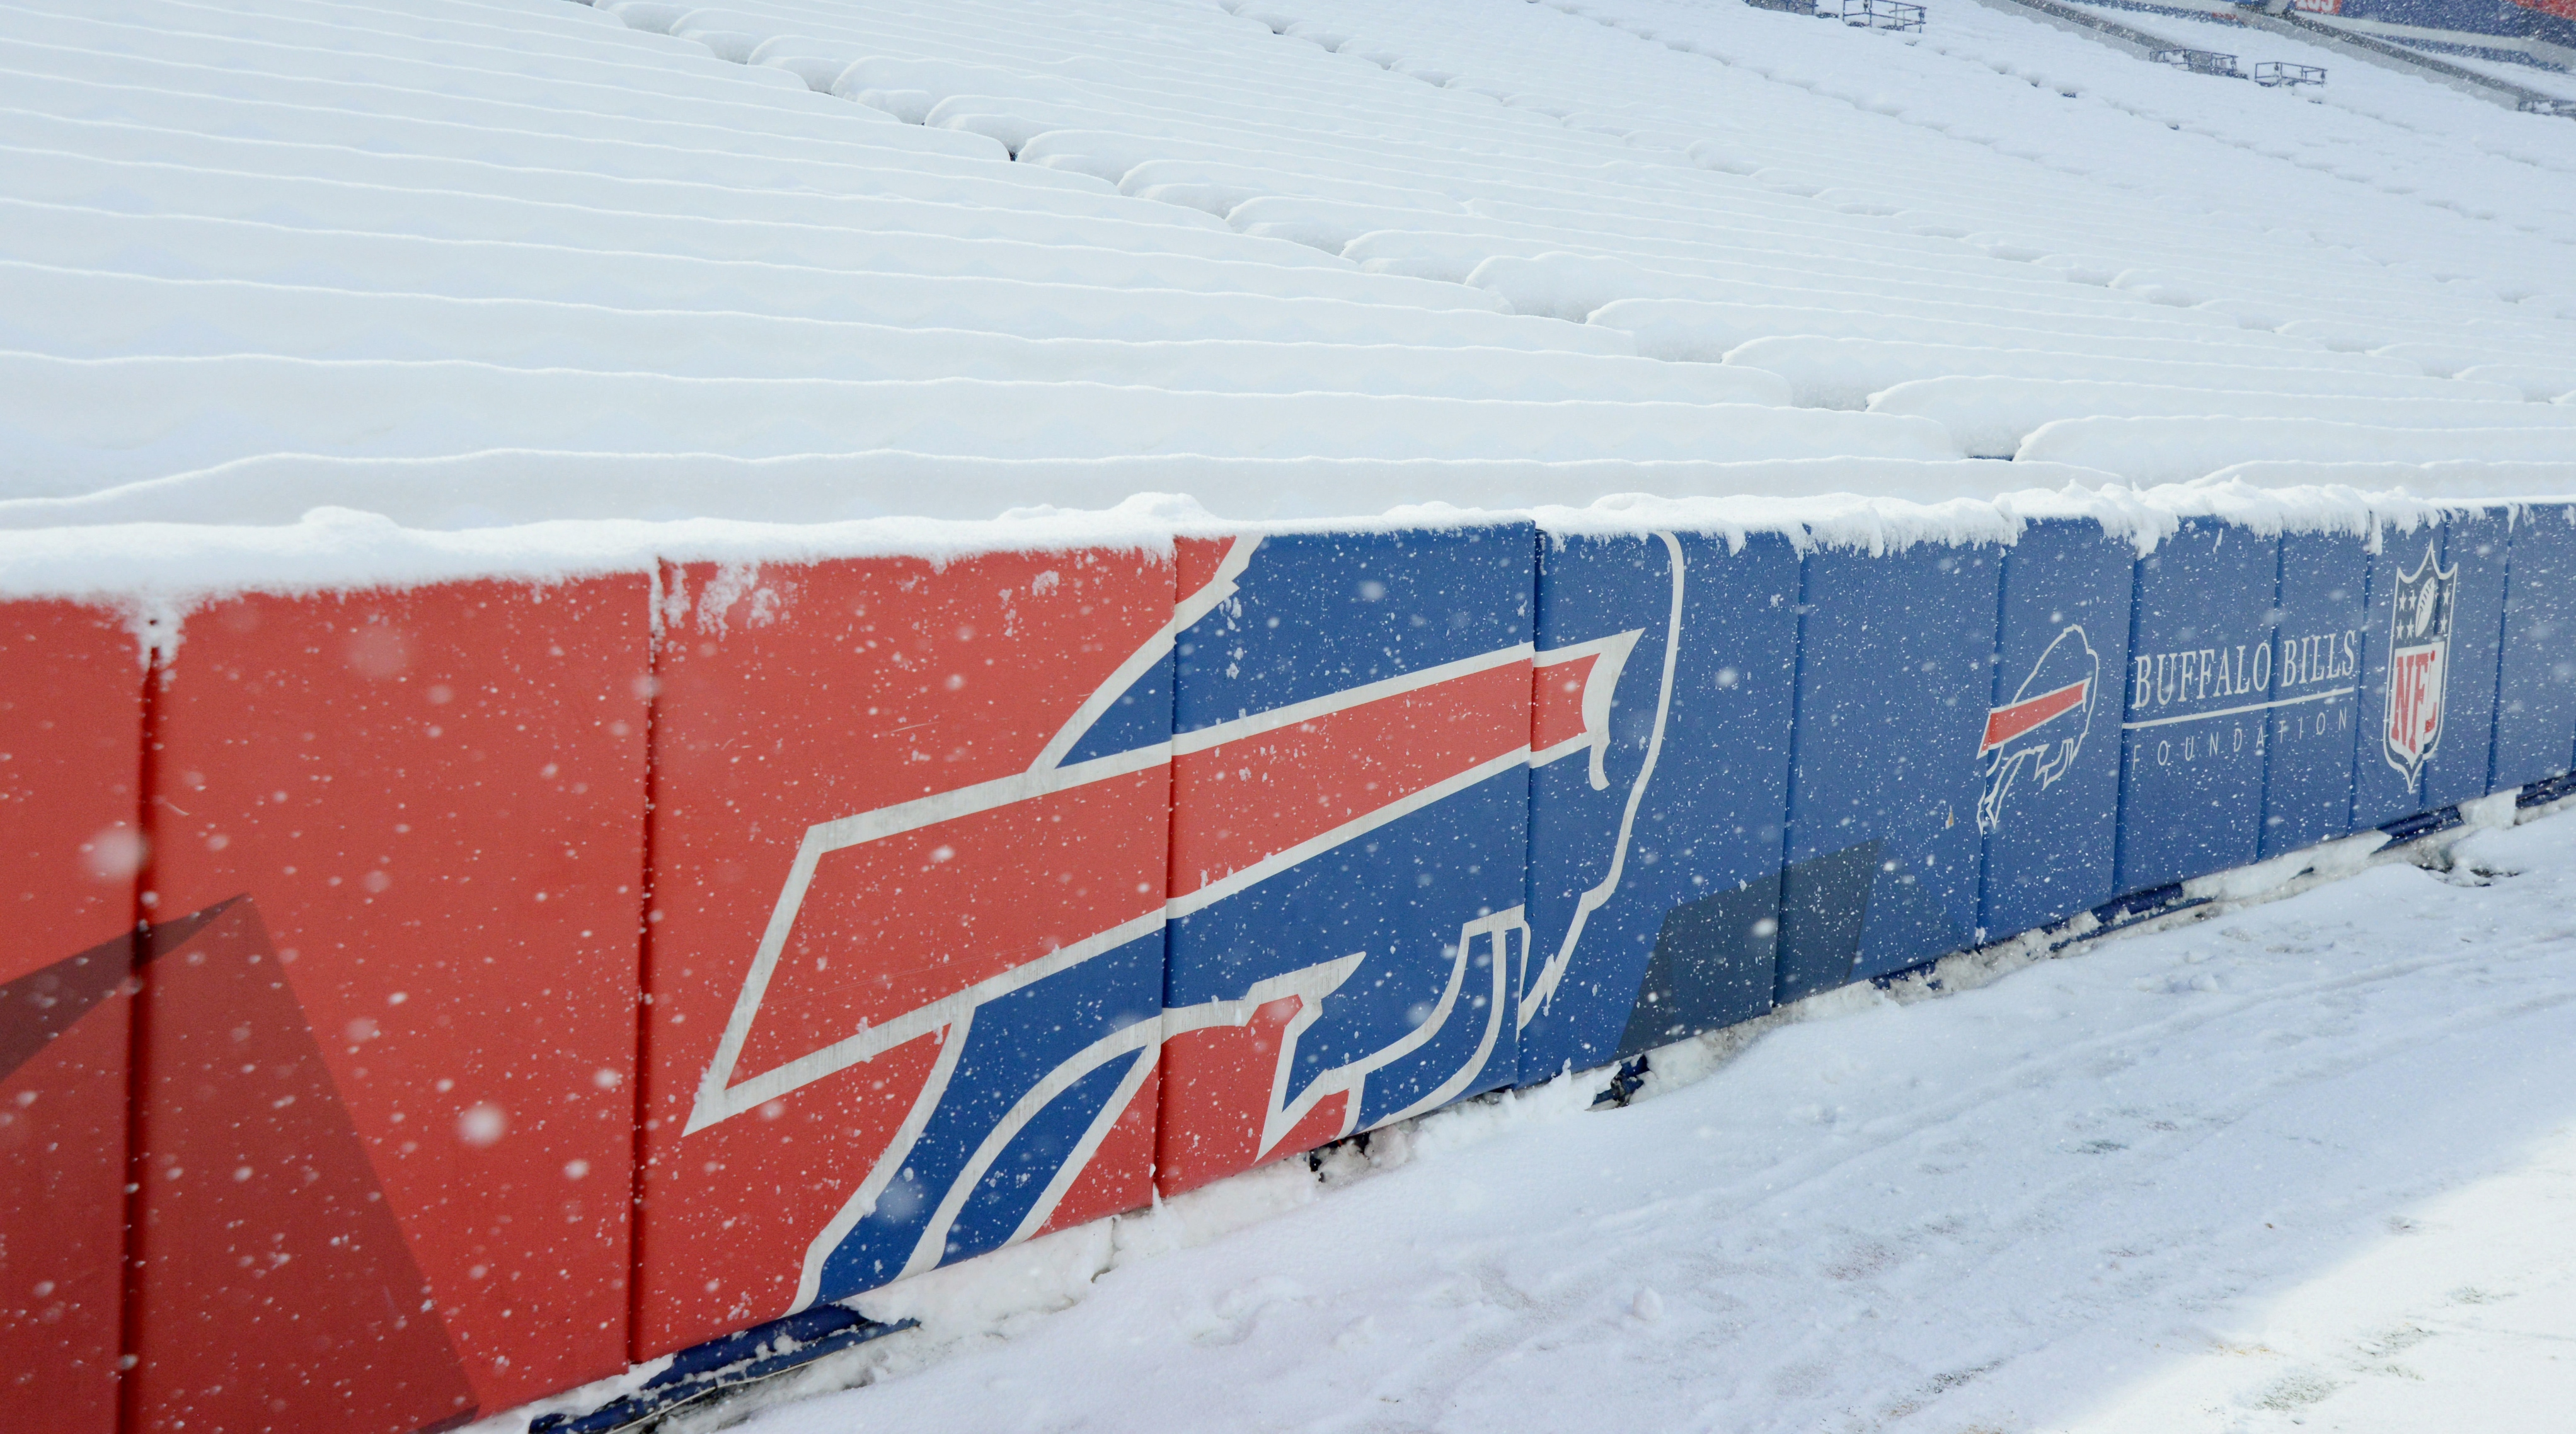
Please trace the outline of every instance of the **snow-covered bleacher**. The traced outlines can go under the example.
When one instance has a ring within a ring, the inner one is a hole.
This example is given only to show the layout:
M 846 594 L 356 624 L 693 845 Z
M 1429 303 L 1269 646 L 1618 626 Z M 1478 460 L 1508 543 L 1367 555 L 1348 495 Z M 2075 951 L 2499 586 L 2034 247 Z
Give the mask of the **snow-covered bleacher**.
M 8 174 L 0 236 L 0 421 L 9 498 L 55 499 L 177 478 L 102 501 L 0 506 L 0 522 L 155 516 L 175 491 L 215 485 L 245 520 L 291 519 L 310 490 L 281 476 L 323 467 L 364 488 L 370 462 L 516 450 L 540 473 L 555 454 L 704 455 L 703 512 L 726 512 L 728 459 L 867 454 L 868 511 L 956 511 L 938 491 L 903 493 L 901 455 L 978 460 L 1205 456 L 1211 477 L 1191 489 L 1221 511 L 1272 511 L 1261 465 L 1284 460 L 1700 461 L 2055 457 L 2148 482 L 2284 455 L 2279 419 L 2336 459 L 2358 452 L 2516 460 L 2572 454 L 2558 397 L 2576 386 L 2576 126 L 2503 113 L 2417 79 L 2364 67 L 2314 98 L 2211 83 L 1963 2 L 1916 40 L 1716 3 L 1101 3 L 1084 7 L 540 0 L 436 5 L 32 0 L 0 26 Z M 2180 469 L 2048 425 L 2211 416 Z M 509 518 L 532 487 L 420 478 L 407 521 Z M 2024 484 L 1974 468 L 1928 471 L 1931 486 L 1985 492 Z

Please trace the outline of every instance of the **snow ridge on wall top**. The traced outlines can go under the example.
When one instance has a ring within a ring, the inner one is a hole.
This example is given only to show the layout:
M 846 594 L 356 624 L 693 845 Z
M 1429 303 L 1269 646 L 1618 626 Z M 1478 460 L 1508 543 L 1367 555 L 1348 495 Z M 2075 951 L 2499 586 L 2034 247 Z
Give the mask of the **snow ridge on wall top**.
M 136 522 L 291 524 L 312 506 L 358 507 L 429 529 L 588 519 L 984 517 L 1039 502 L 1107 509 L 1131 492 L 1186 491 L 1227 518 L 1345 518 L 1428 500 L 1465 508 L 1583 507 L 1609 495 L 1966 498 L 2081 482 L 2346 481 L 2240 465 L 2399 463 L 2353 485 L 2475 495 L 2563 491 L 2576 454 L 2576 128 L 2364 65 L 2296 94 L 2175 71 L 1961 0 L 1908 37 L 1700 0 L 1094 0 L 1086 5 L 488 0 L 33 0 L 1 20 L 0 527 Z
M 441 531 L 406 527 L 379 513 L 320 505 L 292 524 L 105 523 L 0 532 L 0 597 L 70 597 L 116 605 L 157 623 L 175 621 L 206 601 L 246 591 L 292 594 L 364 591 L 493 576 L 543 585 L 614 572 L 651 573 L 664 561 L 756 565 L 892 556 L 922 558 L 935 566 L 975 552 L 1107 549 L 1168 553 L 1179 536 L 1418 530 L 1528 523 L 1555 541 L 1578 535 L 1692 532 L 1722 536 L 1738 549 L 1755 533 L 1783 535 L 1801 552 L 1820 547 L 1887 554 L 1923 544 L 2014 544 L 2032 521 L 2082 518 L 2148 555 L 2188 517 L 2216 517 L 2268 536 L 2290 531 L 2361 534 L 2375 549 L 2384 530 L 2412 531 L 2455 511 L 2498 509 L 2518 516 L 2524 505 L 2511 499 L 2429 500 L 2397 488 L 2371 492 L 2335 481 L 2255 483 L 2234 475 L 2139 490 L 2095 474 L 1988 499 L 1844 493 L 1786 497 L 1746 494 L 1673 498 L 1644 493 L 1613 494 L 1588 504 L 1464 507 L 1444 501 L 1398 503 L 1373 516 L 1224 519 L 1187 495 L 1143 493 L 1089 512 L 1037 504 L 982 521 L 897 516 L 795 524 L 718 519 L 570 519 Z M 2294 468 L 2283 480 L 2321 476 Z

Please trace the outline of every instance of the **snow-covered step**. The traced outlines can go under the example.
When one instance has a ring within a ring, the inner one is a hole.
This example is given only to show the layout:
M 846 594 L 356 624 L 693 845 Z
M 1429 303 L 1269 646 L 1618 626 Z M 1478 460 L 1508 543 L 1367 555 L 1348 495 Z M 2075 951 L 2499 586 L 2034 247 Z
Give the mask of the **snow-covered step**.
M 2113 357 L 2091 354 L 1806 336 L 1756 338 L 1728 352 L 1725 361 L 1777 373 L 1788 381 L 1796 402 L 1808 406 L 1858 408 L 1878 392 L 1909 381 L 1953 375 L 1988 375 L 2050 380 L 2076 379 L 2221 391 L 2248 391 L 2349 396 L 2481 399 L 2518 404 L 2520 392 L 2497 385 L 2471 385 L 2412 372 L 2400 362 L 2383 360 L 2380 367 L 2295 367 L 2288 363 L 2254 364 Z
M 1946 432 L 1928 419 L 1745 405 L 1571 401 L 1536 403 L 1394 395 L 1185 393 L 1087 383 L 715 379 L 520 368 L 462 362 L 326 361 L 252 356 L 89 360 L 0 353 L 0 471 L 14 475 L 9 497 L 79 492 L 139 476 L 138 463 L 172 472 L 279 449 L 425 455 L 498 447 L 763 453 L 884 449 L 994 457 L 1103 457 L 1156 452 L 1251 457 L 1403 457 L 1429 450 L 1458 458 L 1742 459 L 1853 456 L 1942 459 L 1960 456 Z
M 1146 134 L 1135 130 L 1062 128 L 1032 137 L 1018 152 L 1023 163 L 1062 164 L 1115 182 L 1146 163 L 1171 167 L 1165 182 L 1182 178 L 1188 165 L 1206 166 L 1210 182 L 1235 182 L 1228 169 L 1269 176 L 1288 193 L 1306 179 L 1355 180 L 1473 205 L 1477 212 L 1502 221 L 1552 231 L 1622 234 L 1643 244 L 1804 246 L 1821 253 L 1860 253 L 1890 260 L 1919 255 L 1950 263 L 1965 257 L 1949 241 L 1862 225 L 1798 199 L 1765 191 L 1733 176 L 1698 170 L 1677 159 L 1619 154 L 1638 176 L 1634 183 L 1605 183 L 1602 154 L 1581 165 L 1542 167 L 1523 161 L 1486 168 L 1473 155 L 1399 154 L 1382 145 L 1343 150 L 1329 136 L 1281 138 L 1235 134 Z M 1724 226 L 1709 224 L 1710 209 L 1723 211 Z
M 2295 319 L 2280 325 L 2282 331 L 2345 350 L 2409 351 L 2435 363 L 2475 362 L 2477 355 L 2561 357 L 2576 350 L 2576 326 L 2550 321 L 2535 323 L 2481 322 L 2459 313 L 2437 316 L 2410 307 L 2368 306 L 2354 302 L 2332 317 Z
M 378 73 L 386 60 L 413 75 L 433 74 L 490 91 L 533 92 L 548 83 L 593 84 L 623 90 L 634 99 L 684 103 L 745 104 L 762 89 L 769 105 L 831 112 L 830 103 L 784 72 L 725 65 L 700 51 L 696 57 L 622 41 L 614 32 L 589 28 L 553 33 L 521 26 L 488 27 L 453 38 L 378 33 L 353 23 L 365 14 L 320 6 L 279 7 L 296 13 L 247 14 L 239 10 L 156 0 L 102 5 L 58 0 L 25 0 L 12 8 L 11 31 L 20 38 L 93 44 L 109 52 L 131 45 L 154 54 L 183 53 L 189 44 L 242 43 L 292 51 L 296 72 L 330 77 Z M 941 141 L 961 152 L 990 152 L 988 143 Z
M 2212 416 L 2333 420 L 2341 423 L 2417 429 L 2551 429 L 2576 445 L 2576 409 L 2517 401 L 2253 391 L 2207 387 L 2166 387 L 2136 382 L 1997 376 L 1950 376 L 1906 381 L 1872 395 L 1866 411 L 1927 417 L 1943 424 L 1971 457 L 2012 457 L 2033 432 L 2054 421 L 2087 417 Z
M 498 108 L 544 117 L 532 125 L 494 126 L 502 131 L 628 134 L 643 138 L 674 131 L 729 134 L 747 155 L 773 155 L 826 145 L 848 162 L 887 163 L 926 158 L 954 163 L 1007 163 L 1007 153 L 984 137 L 907 125 L 879 111 L 833 103 L 789 103 L 776 91 L 733 83 L 670 105 L 618 84 L 567 76 L 535 77 L 437 65 L 421 54 L 351 55 L 242 35 L 191 33 L 153 25 L 104 25 L 83 16 L 20 17 L 13 17 L 3 53 L 15 67 L 170 97 L 130 101 L 136 114 L 162 108 L 182 96 L 240 94 L 281 102 L 337 94 L 360 112 L 469 119 Z
M 1748 269 L 1788 269 L 1856 284 L 1925 284 L 1994 290 L 2002 301 L 2023 294 L 2059 298 L 2064 282 L 2054 276 L 2018 270 L 1971 255 L 1904 254 L 1860 237 L 1825 240 L 1780 235 L 1775 242 L 1700 242 L 1633 238 L 1607 229 L 1506 222 L 1488 215 L 1449 216 L 1433 213 L 1380 216 L 1388 227 L 1361 233 L 1340 247 L 1340 255 L 1377 271 L 1412 274 L 1463 282 L 1486 260 L 1499 257 L 1534 260 L 1553 253 L 1632 260 L 1660 273 L 1742 279 Z M 1282 206 L 1245 200 L 1228 218 L 1242 225 L 1279 212 Z
M 2430 463 L 2454 461 L 2576 463 L 2576 430 L 2523 427 L 2478 429 L 2389 427 L 2318 419 L 2242 417 L 2094 417 L 2057 420 L 2031 433 L 2015 455 L 2017 460 L 2074 463 L 2116 473 L 2138 485 L 2191 481 L 2235 464 L 2264 460 Z
M 844 73 L 830 84 L 834 93 L 845 96 L 898 86 L 933 100 L 919 118 L 931 126 L 985 135 L 1010 149 L 1047 130 L 1116 128 L 1183 135 L 1238 130 L 1284 136 L 1295 132 L 1290 118 L 1317 98 L 1302 85 L 1285 82 L 1267 95 L 1256 81 L 1177 97 L 1167 87 L 1152 93 L 1121 94 L 1095 83 L 1034 83 L 1027 77 L 976 65 L 979 74 L 962 86 L 942 85 L 936 78 L 919 81 L 930 88 L 914 90 L 903 78 Z M 1411 107 L 1377 117 L 1409 133 L 1413 143 L 1470 142 L 1480 137 L 1472 116 L 1449 107 L 1433 110 Z M 817 61 L 845 57 L 854 63 L 870 57 L 871 47 L 860 41 L 805 46 Z M 749 36 L 756 43 L 788 34 L 785 26 Z M 981 55 L 959 50 L 952 57 L 971 63 Z M 1532 135 L 1543 147 L 1551 136 Z
M 2138 306 L 2050 278 L 1993 272 L 2004 266 L 1962 263 L 1956 268 L 1860 261 L 1839 263 L 1807 257 L 1793 250 L 1731 257 L 1623 256 L 1601 241 L 1552 245 L 1477 242 L 1478 230 L 1509 231 L 1494 219 L 1442 220 L 1440 216 L 1351 203 L 1280 196 L 1246 200 L 1229 211 L 1227 220 L 1242 232 L 1285 238 L 1352 258 L 1352 245 L 1366 238 L 1358 253 L 1376 259 L 1420 260 L 1424 271 L 1490 288 L 1519 284 L 1502 274 L 1535 276 L 1549 270 L 1563 271 L 1539 282 L 1548 289 L 1592 283 L 1593 307 L 1621 298 L 1702 297 L 1697 286 L 1715 283 L 1820 283 L 1909 297 L 2030 304 L 2041 309 L 2061 304 L 2127 309 Z M 1392 236 L 1418 233 L 1437 237 L 1405 242 Z
M 229 168 L 219 162 L 116 156 L 10 146 L 0 138 L 15 197 L 69 204 L 99 203 L 120 193 L 150 195 L 158 212 L 222 218 L 291 211 L 315 227 L 403 231 L 461 238 L 512 239 L 543 231 L 561 242 L 722 258 L 758 255 L 875 272 L 1024 275 L 1072 282 L 1341 297 L 1435 309 L 1501 307 L 1497 300 L 1453 285 L 1381 274 L 1298 256 L 1274 263 L 1265 244 L 1218 232 L 1133 224 L 1015 222 L 1008 211 L 880 195 L 785 196 L 646 181 L 587 182 L 559 171 L 508 169 L 427 178 L 356 171 L 345 178 Z M 316 161 L 326 171 L 332 158 L 359 158 L 347 150 Z
M 1042 337 L 1175 338 L 1259 337 L 1283 341 L 1456 344 L 1628 354 L 1634 346 L 1624 333 L 1473 309 L 1435 311 L 1318 297 L 1107 288 L 969 276 L 904 276 L 745 260 L 715 260 L 660 254 L 286 227 L 254 221 L 134 215 L 0 199 L 0 256 L 73 269 L 98 263 L 103 256 L 141 271 L 290 282 L 303 274 L 327 274 L 332 285 L 478 297 L 546 297 L 626 308 L 737 310 L 935 327 L 961 327 Z
M 2566 344 L 2548 346 L 2530 345 L 2520 346 L 2483 342 L 2472 335 L 2448 340 L 2402 342 L 2383 346 L 2370 352 L 2411 362 L 2427 372 L 2454 376 L 2478 368 L 2505 368 L 2533 374 L 2576 371 L 2576 337 Z M 2555 381 L 2541 377 L 2537 381 L 2546 386 Z M 2552 397 L 2566 389 L 2559 388 L 2546 396 Z
M 1723 303 L 1828 304 L 1823 293 L 1850 295 L 1849 307 L 1865 307 L 1875 302 L 1971 305 L 1993 314 L 2043 314 L 2063 319 L 2097 316 L 2118 319 L 2153 311 L 2144 305 L 2073 286 L 2006 294 L 1969 283 L 1871 282 L 1811 266 L 1741 266 L 1738 277 L 1689 276 L 1660 271 L 1622 258 L 1555 253 L 1532 259 L 1497 257 L 1481 263 L 1468 282 L 1499 294 L 1514 311 L 1580 320 L 1610 304 L 1629 299 L 1671 299 Z
M 1592 311 L 1586 322 L 1635 334 L 1641 353 L 1662 358 L 1717 362 L 1730 350 L 1756 338 L 1802 336 L 2046 351 L 2109 357 L 2389 371 L 2385 366 L 2353 362 L 2353 357 L 2266 332 L 2177 324 L 2151 317 L 2060 316 L 1976 305 L 1891 301 L 1846 294 L 1842 304 L 1826 304 L 1831 294 L 1799 290 L 1796 303 L 1734 303 L 1680 300 L 1621 300 Z
M 459 358 L 504 365 L 731 377 L 893 380 L 936 376 L 1031 382 L 1086 382 L 1204 392 L 1402 392 L 1460 398 L 1786 404 L 1786 383 L 1758 369 L 1491 347 L 1301 343 L 1254 340 L 1132 341 L 911 327 L 716 310 L 637 310 L 527 299 L 464 298 L 223 280 L 171 279 L 0 261 L 0 347 L 75 357 L 263 355 L 344 358 Z
M 2518 362 L 2482 363 L 2457 370 L 2453 376 L 2460 381 L 2500 384 L 2518 389 L 2528 401 L 2543 402 L 2559 400 L 2576 393 L 2576 362 L 2558 366 Z
M 933 188 L 944 202 L 1017 203 L 1032 190 L 1059 189 L 1092 199 L 1054 207 L 1133 224 L 1161 217 L 1172 227 L 1212 227 L 1105 201 L 1101 186 L 1077 174 L 920 151 L 787 139 L 759 145 L 755 135 L 695 126 L 649 126 L 600 118 L 594 127 L 564 123 L 573 116 L 529 105 L 416 95 L 345 83 L 263 79 L 257 100 L 205 90 L 211 71 L 157 62 L 128 61 L 108 81 L 70 78 L 39 66 L 61 54 L 0 38 L 0 77 L 5 77 L 8 118 L 116 126 L 166 137 L 222 136 L 237 140 L 299 138 L 359 154 L 286 152 L 283 173 L 323 173 L 305 160 L 370 177 L 383 177 L 376 163 L 393 155 L 491 164 L 497 146 L 519 150 L 526 168 L 555 168 L 620 179 L 665 180 L 753 191 L 860 194 Z M 166 148 L 140 141 L 145 157 L 168 157 Z

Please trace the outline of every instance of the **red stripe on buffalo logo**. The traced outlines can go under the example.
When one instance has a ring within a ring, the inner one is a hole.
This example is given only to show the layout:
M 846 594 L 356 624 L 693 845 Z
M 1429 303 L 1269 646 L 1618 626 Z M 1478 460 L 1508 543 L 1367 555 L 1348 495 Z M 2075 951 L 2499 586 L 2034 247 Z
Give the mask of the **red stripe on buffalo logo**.
M 1583 711 L 1584 692 L 1600 659 L 1599 653 L 1587 653 L 1582 656 L 1538 667 L 1533 674 L 1533 703 L 1531 748 L 1543 753 L 1585 736 L 1588 730 Z
M 2089 681 L 2081 681 L 2002 707 L 1991 709 L 1979 755 L 2012 741 L 2062 715 L 2085 705 L 2088 699 Z
M 1525 749 L 1532 738 L 1528 706 L 1532 665 L 1524 658 L 1175 757 L 1172 896 L 1183 897 L 1355 822 L 1378 825 L 1402 813 L 1389 811 L 1440 783 Z

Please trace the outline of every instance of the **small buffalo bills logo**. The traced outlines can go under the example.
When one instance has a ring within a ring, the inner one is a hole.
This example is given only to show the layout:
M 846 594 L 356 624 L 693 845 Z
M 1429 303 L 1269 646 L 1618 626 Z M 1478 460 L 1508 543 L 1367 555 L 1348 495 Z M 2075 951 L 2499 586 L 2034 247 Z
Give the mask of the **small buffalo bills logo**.
M 2062 629 L 2008 700 L 1990 709 L 1979 751 L 1984 770 L 1978 814 L 1980 832 L 1993 833 L 2003 822 L 2007 801 L 2017 787 L 2027 784 L 2041 791 L 2054 785 L 2071 771 L 2090 731 L 2101 660 L 2079 624 Z
M 2423 769 L 2439 749 L 2445 711 L 2449 651 L 2459 582 L 2456 567 L 2441 567 L 2430 543 L 2415 570 L 2399 573 L 2392 606 L 2389 668 L 2383 729 L 2383 758 L 2406 779 L 2410 792 L 2420 786 Z

